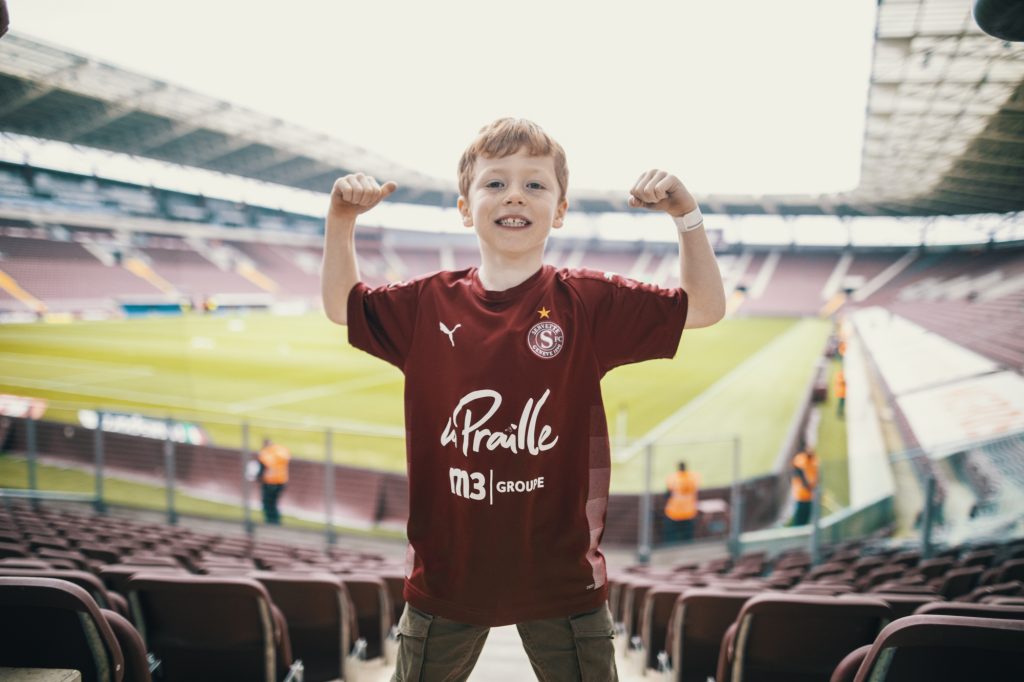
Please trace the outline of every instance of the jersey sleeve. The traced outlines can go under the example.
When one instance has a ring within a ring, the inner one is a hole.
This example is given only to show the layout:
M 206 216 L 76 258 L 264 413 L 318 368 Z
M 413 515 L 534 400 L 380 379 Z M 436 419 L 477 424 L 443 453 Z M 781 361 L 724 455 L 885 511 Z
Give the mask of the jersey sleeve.
M 403 369 L 411 345 L 420 290 L 416 282 L 387 285 L 372 289 L 360 281 L 352 288 L 347 303 L 347 322 L 349 343 L 354 346 Z
M 592 342 L 602 374 L 618 366 L 653 359 L 674 357 L 678 347 L 688 311 L 688 296 L 682 288 L 667 289 L 614 274 L 585 270 L 573 271 L 572 283 L 580 296 L 588 315 L 592 333 Z

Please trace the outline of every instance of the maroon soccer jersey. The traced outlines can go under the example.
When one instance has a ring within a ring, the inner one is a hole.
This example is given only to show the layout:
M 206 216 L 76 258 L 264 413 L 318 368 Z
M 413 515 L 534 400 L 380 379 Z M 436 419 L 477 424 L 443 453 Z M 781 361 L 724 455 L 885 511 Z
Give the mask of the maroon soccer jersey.
M 605 560 L 599 549 L 605 519 L 610 477 L 610 451 L 599 379 L 617 365 L 675 355 L 687 312 L 687 297 L 683 289 L 663 289 L 608 273 L 545 266 L 520 285 L 500 293 L 483 290 L 476 269 L 440 273 L 374 290 L 357 283 L 348 300 L 349 341 L 354 345 L 399 367 L 405 374 L 405 411 L 410 504 L 405 599 L 418 609 L 460 622 L 493 626 L 569 615 L 598 608 L 607 596 Z

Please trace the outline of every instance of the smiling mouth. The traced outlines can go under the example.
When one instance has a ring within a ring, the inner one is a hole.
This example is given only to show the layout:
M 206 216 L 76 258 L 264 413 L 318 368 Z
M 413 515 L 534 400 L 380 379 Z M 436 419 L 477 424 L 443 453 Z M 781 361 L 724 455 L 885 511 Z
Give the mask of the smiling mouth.
M 495 221 L 499 225 L 504 227 L 519 228 L 530 226 L 531 222 L 523 217 L 506 217 Z

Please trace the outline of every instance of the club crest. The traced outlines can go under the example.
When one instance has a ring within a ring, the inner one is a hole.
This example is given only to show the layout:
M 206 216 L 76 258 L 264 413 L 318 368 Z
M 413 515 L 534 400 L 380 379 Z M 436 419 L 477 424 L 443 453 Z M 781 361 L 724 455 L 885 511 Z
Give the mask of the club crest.
M 543 321 L 534 325 L 529 331 L 527 341 L 530 350 L 540 358 L 547 359 L 555 357 L 562 349 L 564 345 L 564 333 L 559 325 L 551 321 Z

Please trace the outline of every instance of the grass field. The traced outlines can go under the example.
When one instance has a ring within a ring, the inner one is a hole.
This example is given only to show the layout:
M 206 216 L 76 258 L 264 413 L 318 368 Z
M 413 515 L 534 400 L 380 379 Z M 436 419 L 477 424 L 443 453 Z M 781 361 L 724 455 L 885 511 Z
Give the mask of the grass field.
M 242 421 L 249 422 L 252 446 L 265 434 L 289 445 L 298 456 L 319 460 L 324 456 L 324 429 L 332 428 L 334 461 L 395 471 L 404 471 L 402 375 L 390 366 L 348 346 L 343 330 L 318 315 L 283 317 L 254 314 L 246 316 L 195 316 L 49 325 L 7 325 L 0 328 L 0 392 L 49 399 L 47 418 L 77 423 L 77 410 L 98 408 L 199 421 L 218 446 L 239 447 Z M 608 374 L 602 385 L 614 442 L 637 439 L 656 430 L 655 486 L 682 456 L 701 472 L 705 485 L 725 484 L 731 477 L 731 437 L 741 438 L 744 476 L 765 472 L 774 463 L 830 328 L 820 320 L 735 319 L 706 330 L 686 331 L 677 358 L 620 368 Z M 616 462 L 612 489 L 621 492 L 640 490 L 643 484 L 642 456 Z M 718 441 L 706 445 L 685 444 L 696 439 Z

